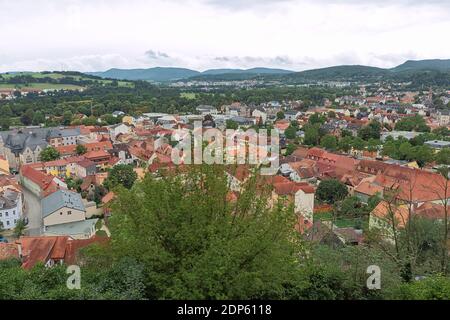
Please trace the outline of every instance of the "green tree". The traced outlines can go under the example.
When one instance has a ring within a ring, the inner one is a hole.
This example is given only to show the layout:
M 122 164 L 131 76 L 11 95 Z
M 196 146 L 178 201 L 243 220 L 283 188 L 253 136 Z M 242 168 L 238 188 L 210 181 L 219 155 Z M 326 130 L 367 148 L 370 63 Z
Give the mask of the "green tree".
M 142 182 L 138 182 L 132 190 L 120 189 L 112 209 L 114 213 L 110 220 L 111 232 L 115 235 L 110 251 L 115 259 L 126 256 L 143 263 L 146 281 L 146 297 L 150 299 L 205 299 L 282 298 L 286 296 L 285 286 L 293 282 L 297 257 L 302 251 L 293 228 L 296 221 L 292 206 L 288 208 L 278 204 L 271 210 L 267 205 L 269 188 L 257 197 L 256 180 L 252 178 L 246 184 L 236 203 L 232 204 L 225 201 L 228 193 L 227 180 L 222 167 L 202 166 L 185 173 L 182 178 L 179 174 L 164 174 L 160 180 L 147 176 Z
M 65 111 L 64 110 L 62 124 L 66 125 L 70 125 L 70 124 L 72 121 L 73 115 L 71 111 L 69 110 Z
M 435 155 L 435 159 L 438 164 L 446 165 L 450 165 L 450 148 L 443 148 Z
M 316 191 L 316 198 L 321 201 L 331 204 L 344 199 L 348 195 L 348 191 L 346 185 L 336 179 L 328 179 L 320 182 L 320 183 Z
M 281 120 L 285 118 L 285 115 L 283 111 L 278 111 L 276 115 L 277 120 Z
M 417 115 L 402 118 L 402 119 L 397 122 L 396 121 L 395 128 L 396 130 L 407 131 L 430 132 L 430 127 L 427 126 L 425 121 L 423 117 L 419 115 L 415 114 Z
M 339 140 L 338 145 L 338 149 L 344 151 L 344 152 L 348 152 L 351 150 L 353 142 L 353 137 L 351 136 L 345 136 Z
M 27 126 L 31 125 L 34 114 L 32 109 L 28 109 L 21 117 L 20 119 L 23 124 Z
M 368 125 L 361 128 L 358 132 L 358 137 L 362 138 L 363 140 L 376 139 L 380 139 L 381 125 L 378 121 L 373 121 L 368 124 Z
M 291 125 L 285 130 L 285 132 L 284 133 L 287 139 L 295 139 L 296 137 L 296 132 L 297 132 L 296 128 Z
M 361 138 L 359 137 L 355 137 L 352 142 L 352 147 L 357 150 L 365 150 L 366 146 L 366 142 Z
M 226 119 L 226 129 L 230 129 L 237 130 L 239 128 L 239 124 L 236 121 L 228 119 L 227 121 Z
M 13 113 L 9 105 L 5 105 L 1 107 L 0 110 L 2 117 L 13 117 Z
M 132 187 L 137 178 L 137 174 L 131 165 L 120 164 L 115 166 L 109 171 L 108 176 L 104 183 L 105 186 L 110 190 L 119 185 L 121 185 L 126 188 L 129 189 Z
M 6 131 L 9 130 L 11 123 L 11 119 L 8 117 L 1 117 L 0 120 L 0 126 L 2 131 Z
M 304 144 L 314 146 L 318 144 L 320 139 L 320 134 L 319 130 L 317 126 L 313 126 L 309 125 L 304 127 L 304 132 L 305 130 Z
M 56 160 L 60 158 L 60 153 L 53 147 L 49 146 L 42 150 L 42 151 L 40 155 L 42 161 L 51 161 Z
M 322 137 L 320 144 L 321 147 L 326 149 L 329 150 L 335 150 L 337 147 L 337 140 L 335 136 L 329 134 Z
M 335 204 L 335 211 L 338 217 L 362 218 L 369 213 L 366 205 L 361 202 L 358 197 L 354 196 L 350 196 Z
M 14 229 L 14 236 L 18 238 L 23 235 L 25 228 L 26 230 L 26 225 L 24 220 L 23 219 L 19 219 L 16 223 L 16 225 Z
M 309 117 L 308 122 L 308 123 L 312 125 L 317 124 L 321 124 L 325 123 L 326 119 L 327 118 L 319 113 L 315 113 Z
M 32 120 L 32 124 L 34 125 L 38 125 L 42 123 L 45 123 L 45 115 L 40 111 L 36 111 L 33 116 Z
M 76 153 L 79 155 L 85 154 L 87 152 L 87 148 L 83 145 L 80 144 L 76 146 Z
M 292 154 L 297 148 L 298 147 L 294 144 L 287 144 L 286 149 L 285 155 L 287 156 Z
M 396 295 L 398 299 L 407 300 L 450 300 L 450 278 L 440 275 L 432 275 L 421 280 L 403 284 L 402 285 L 397 292 Z

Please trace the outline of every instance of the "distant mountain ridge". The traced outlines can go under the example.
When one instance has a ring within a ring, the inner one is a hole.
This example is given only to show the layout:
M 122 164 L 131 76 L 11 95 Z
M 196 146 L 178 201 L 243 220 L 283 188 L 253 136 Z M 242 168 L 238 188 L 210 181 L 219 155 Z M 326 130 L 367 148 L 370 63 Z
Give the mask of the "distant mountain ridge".
M 240 80 L 260 78 L 267 79 L 285 79 L 290 80 L 295 79 L 306 80 L 346 80 L 367 78 L 371 79 L 383 77 L 403 78 L 408 76 L 412 73 L 435 72 L 445 73 L 450 71 L 450 59 L 430 59 L 428 60 L 409 60 L 402 64 L 393 68 L 388 69 L 361 65 L 342 65 L 296 72 L 289 70 L 259 67 L 248 69 L 212 69 L 201 72 L 185 68 L 159 67 L 144 69 L 119 69 L 115 68 L 102 72 L 88 72 L 87 74 L 106 78 L 124 80 L 143 80 L 161 82 L 190 79 L 195 80 Z
M 260 74 L 284 74 L 293 73 L 294 71 L 279 69 L 266 68 L 236 69 L 211 69 L 201 72 L 185 68 L 161 67 L 154 67 L 156 68 L 140 69 L 121 69 L 113 68 L 103 72 L 86 72 L 86 74 L 108 78 L 124 80 L 139 80 L 162 81 L 169 81 L 185 79 L 192 77 L 206 75 L 204 76 L 216 75 L 231 74 L 250 75 L 252 76 Z
M 389 70 L 396 72 L 401 71 L 406 71 L 427 70 L 431 70 L 445 72 L 450 71 L 450 59 L 430 59 L 426 60 L 408 60 L 404 63 L 394 68 Z
M 104 72 L 89 72 L 86 74 L 92 75 L 99 76 L 103 78 L 109 78 L 123 80 L 140 80 L 163 81 L 168 81 L 187 78 L 200 74 L 200 72 L 184 68 L 160 67 L 154 67 L 156 68 L 142 69 L 123 69 L 113 68 L 108 70 Z

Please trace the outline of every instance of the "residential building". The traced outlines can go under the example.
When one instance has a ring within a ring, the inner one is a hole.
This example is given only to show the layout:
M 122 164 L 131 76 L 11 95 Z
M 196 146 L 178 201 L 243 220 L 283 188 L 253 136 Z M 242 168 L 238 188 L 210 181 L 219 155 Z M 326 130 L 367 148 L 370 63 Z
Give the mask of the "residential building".
M 116 137 L 120 134 L 129 134 L 131 131 L 131 127 L 123 123 L 121 123 L 109 127 L 109 131 L 110 137 L 112 141 L 115 141 Z
M 22 164 L 28 164 L 40 162 L 40 153 L 49 145 L 45 139 L 46 131 L 34 129 L 30 130 L 27 134 L 21 131 L 13 132 L 2 132 L 0 135 L 0 155 L 7 159 L 10 167 L 12 169 L 18 170 Z
M 51 146 L 55 147 L 72 145 L 76 145 L 81 135 L 80 128 L 70 128 L 62 129 L 56 128 L 58 129 L 52 129 L 48 132 L 47 136 L 47 140 Z
M 51 176 L 33 168 L 29 165 L 27 166 L 22 166 L 19 177 L 20 182 L 23 187 L 27 189 L 39 198 L 44 197 L 56 191 L 61 188 L 56 180 L 56 177 Z
M 88 159 L 84 159 L 80 161 L 75 163 L 74 166 L 75 171 L 74 172 L 77 177 L 82 179 L 88 176 L 95 175 L 97 171 L 97 168 L 96 163 Z
M 81 196 L 77 193 L 66 190 L 59 190 L 51 194 L 41 200 L 41 207 L 44 227 L 80 221 L 85 221 L 85 208 Z
M 6 189 L 0 193 L 0 227 L 3 227 L 3 229 L 13 229 L 16 225 L 22 215 L 23 204 L 22 203 L 22 193 L 12 189 Z

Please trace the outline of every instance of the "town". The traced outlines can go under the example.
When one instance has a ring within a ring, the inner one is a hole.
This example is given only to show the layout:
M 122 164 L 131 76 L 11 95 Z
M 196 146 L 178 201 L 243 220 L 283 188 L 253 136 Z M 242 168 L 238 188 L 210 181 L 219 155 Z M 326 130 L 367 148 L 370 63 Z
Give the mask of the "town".
M 401 228 L 412 214 L 432 220 L 443 221 L 447 215 L 450 196 L 448 177 L 441 174 L 440 169 L 450 166 L 450 115 L 448 111 L 434 108 L 433 91 L 415 92 L 395 92 L 382 88 L 370 93 L 361 85 L 360 95 L 337 97 L 334 101 L 324 100 L 324 104 L 305 109 L 300 101 L 269 101 L 256 106 L 249 106 L 240 102 L 220 106 L 198 105 L 193 114 L 144 113 L 137 118 L 120 111 L 113 112 L 111 116 L 118 119 L 117 124 L 108 126 L 86 125 L 72 125 L 60 127 L 21 127 L 2 132 L 0 138 L 2 243 L 0 259 L 19 258 L 24 268 L 30 268 L 40 262 L 47 266 L 70 262 L 74 255 L 73 250 L 109 238 L 108 219 L 113 214 L 108 205 L 115 197 L 113 190 L 117 180 L 130 185 L 148 175 L 157 176 L 161 170 L 175 167 L 171 157 L 174 144 L 170 137 L 180 129 L 193 130 L 193 121 L 201 121 L 204 130 L 215 128 L 220 130 L 262 128 L 274 130 L 280 135 L 280 165 L 277 175 L 265 180 L 272 186 L 272 200 L 282 199 L 293 204 L 298 218 L 297 230 L 309 241 L 327 242 L 332 241 L 334 245 L 358 245 L 363 243 L 372 229 L 382 230 L 382 239 L 393 242 L 391 214 L 395 215 L 396 227 Z M 254 172 L 248 164 L 241 164 L 234 170 L 227 170 L 230 191 L 228 200 L 233 201 L 247 180 Z M 444 106 L 450 103 L 450 90 L 439 98 Z M 65 248 L 66 254 L 55 256 L 54 252 Z
M 203 0 L 47 1 L 0 1 L 0 26 L 3 32 L 0 54 L 0 301 L 50 300 L 52 305 L 39 312 L 38 303 L 22 308 L 12 305 L 9 310 L 46 314 L 61 300 L 75 301 L 83 312 L 90 301 L 104 300 L 104 304 L 95 304 L 94 310 L 107 317 L 106 311 L 143 309 L 153 317 L 198 318 L 233 316 L 280 317 L 282 313 L 318 316 L 325 311 L 340 314 L 356 313 L 346 302 L 369 305 L 362 312 L 387 309 L 374 307 L 374 302 L 402 301 L 402 315 L 421 307 L 420 300 L 450 300 L 450 41 L 450 1 L 309 0 Z

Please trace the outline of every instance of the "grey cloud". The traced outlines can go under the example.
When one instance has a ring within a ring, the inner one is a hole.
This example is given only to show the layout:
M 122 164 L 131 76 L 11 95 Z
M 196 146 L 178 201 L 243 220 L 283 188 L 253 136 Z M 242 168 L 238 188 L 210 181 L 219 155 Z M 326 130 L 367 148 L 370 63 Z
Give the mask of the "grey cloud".
M 260 56 L 216 56 L 209 59 L 210 63 L 209 64 L 214 68 L 226 67 L 235 68 L 269 67 L 276 68 L 284 68 L 286 69 L 297 70 L 305 68 L 305 66 L 309 64 L 309 59 L 304 60 L 303 58 L 295 58 L 285 55 L 279 55 L 277 56 L 268 57 Z
M 265 57 L 251 56 L 220 56 L 212 58 L 214 61 L 231 63 L 238 64 L 260 63 L 269 64 L 292 64 L 294 61 L 290 57 L 286 56 Z
M 158 51 L 150 50 L 149 50 L 145 52 L 145 54 L 148 58 L 153 59 L 160 59 L 162 58 L 169 59 L 170 57 L 167 53 Z

